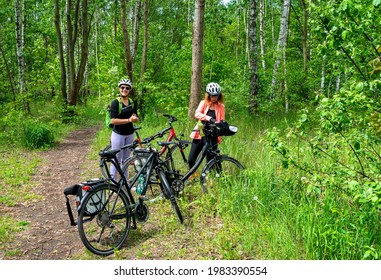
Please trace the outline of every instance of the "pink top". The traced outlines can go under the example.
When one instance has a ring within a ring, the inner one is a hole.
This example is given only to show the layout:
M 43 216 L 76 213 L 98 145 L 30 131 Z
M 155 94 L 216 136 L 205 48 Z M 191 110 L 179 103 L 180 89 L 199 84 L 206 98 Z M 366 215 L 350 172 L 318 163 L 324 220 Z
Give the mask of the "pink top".
M 212 103 L 204 100 L 202 100 L 196 110 L 195 114 L 195 118 L 200 121 L 208 121 L 212 118 L 210 116 L 206 115 Z M 225 120 L 225 108 L 224 104 L 217 102 L 218 103 L 214 103 L 214 108 L 216 116 L 216 121 L 218 122 L 222 120 Z M 194 139 L 201 139 L 201 137 L 199 133 L 197 123 L 190 136 L 190 137 Z M 218 138 L 218 142 L 220 143 L 222 142 L 222 138 L 220 135 Z

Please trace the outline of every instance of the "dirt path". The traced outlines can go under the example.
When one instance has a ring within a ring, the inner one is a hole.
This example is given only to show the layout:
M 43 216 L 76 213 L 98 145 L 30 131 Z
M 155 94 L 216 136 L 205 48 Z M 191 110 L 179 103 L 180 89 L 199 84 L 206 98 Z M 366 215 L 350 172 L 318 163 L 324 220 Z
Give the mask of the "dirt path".
M 77 228 L 71 227 L 67 213 L 63 191 L 65 187 L 78 182 L 83 181 L 84 168 L 92 168 L 94 161 L 92 162 L 86 158 L 90 148 L 91 141 L 94 137 L 99 127 L 90 127 L 92 128 L 83 129 L 72 132 L 58 147 L 42 153 L 43 162 L 38 171 L 31 179 L 38 185 L 32 191 L 46 198 L 33 203 L 20 203 L 11 209 L 16 219 L 29 222 L 29 226 L 28 230 L 24 230 L 17 235 L 15 242 L 10 244 L 8 249 L 19 248 L 21 253 L 6 259 L 39 260 L 57 260 L 72 259 L 75 255 L 84 251 L 83 246 L 79 238 Z

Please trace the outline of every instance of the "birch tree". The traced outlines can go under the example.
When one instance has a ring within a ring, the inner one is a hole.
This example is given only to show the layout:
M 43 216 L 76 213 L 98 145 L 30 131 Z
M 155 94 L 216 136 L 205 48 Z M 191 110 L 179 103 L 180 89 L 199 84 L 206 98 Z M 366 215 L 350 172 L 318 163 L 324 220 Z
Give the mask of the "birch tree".
M 282 12 L 280 22 L 280 27 L 278 40 L 276 52 L 276 56 L 273 71 L 271 89 L 270 100 L 276 97 L 277 85 L 279 82 L 278 72 L 282 61 L 285 61 L 286 50 L 287 48 L 287 43 L 289 28 L 289 16 L 290 12 L 291 0 L 283 0 Z M 283 67 L 287 67 L 284 64 Z
M 258 4 L 258 0 L 250 0 L 250 30 L 249 34 L 250 42 L 250 95 L 249 106 L 252 111 L 257 111 L 258 107 L 258 91 L 259 87 L 258 76 L 258 64 L 257 43 L 256 39 L 257 31 L 257 26 Z
M 195 9 L 193 29 L 192 48 L 192 66 L 191 87 L 190 98 L 188 112 L 188 117 L 193 118 L 198 105 L 201 99 L 200 95 L 202 86 L 202 75 L 203 53 L 204 24 L 205 0 L 195 0 Z
M 260 21 L 260 48 L 262 67 L 264 69 L 266 69 L 266 65 L 264 57 L 265 55 L 265 13 L 265 0 L 260 0 L 259 19 L 260 17 L 259 23 Z
M 18 67 L 19 77 L 19 93 L 22 98 L 23 102 L 23 107 L 24 111 L 30 113 L 30 106 L 25 94 L 26 92 L 25 69 L 26 69 L 25 64 L 24 54 L 25 38 L 25 28 L 26 24 L 25 17 L 25 0 L 15 0 L 14 3 L 15 7 L 16 29 L 16 47 Z

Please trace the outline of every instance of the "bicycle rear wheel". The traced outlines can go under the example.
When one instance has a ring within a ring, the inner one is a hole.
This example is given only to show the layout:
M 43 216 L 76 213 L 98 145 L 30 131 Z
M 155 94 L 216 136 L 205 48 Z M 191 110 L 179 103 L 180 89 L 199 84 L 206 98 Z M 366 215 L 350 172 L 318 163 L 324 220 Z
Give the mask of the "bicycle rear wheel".
M 93 253 L 99 255 L 109 255 L 122 246 L 128 235 L 131 225 L 131 220 L 132 212 L 130 208 L 130 203 L 125 193 L 121 191 L 118 195 L 118 187 L 114 185 L 105 184 L 98 187 L 93 191 L 89 193 L 84 197 L 78 217 L 78 229 L 80 237 L 85 247 Z
M 203 169 L 200 178 L 200 182 L 204 193 L 207 193 L 213 189 L 217 185 L 221 185 L 230 181 L 237 180 L 244 168 L 241 163 L 237 160 L 228 156 L 224 155 L 220 155 L 213 159 L 208 162 Z
M 182 222 L 183 224 L 183 218 L 180 210 L 178 206 L 175 194 L 173 190 L 169 184 L 164 172 L 161 170 L 159 170 L 158 173 L 163 189 L 163 190 L 165 197 L 169 199 L 171 203 L 171 205 L 175 212 L 181 224 Z

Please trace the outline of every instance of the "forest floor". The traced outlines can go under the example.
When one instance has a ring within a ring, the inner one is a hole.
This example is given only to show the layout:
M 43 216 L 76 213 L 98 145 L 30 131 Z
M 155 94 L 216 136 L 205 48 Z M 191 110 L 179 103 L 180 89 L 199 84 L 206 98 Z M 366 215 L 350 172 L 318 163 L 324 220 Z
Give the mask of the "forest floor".
M 27 225 L 25 229 L 17 233 L 10 243 L 6 245 L 6 252 L 0 252 L 0 259 L 23 260 L 57 260 L 80 259 L 97 259 L 102 258 L 86 251 L 80 239 L 76 226 L 71 226 L 67 212 L 63 190 L 70 185 L 81 182 L 95 170 L 99 170 L 99 161 L 89 159 L 91 143 L 100 127 L 92 127 L 73 131 L 59 145 L 47 151 L 40 151 L 42 161 L 31 179 L 33 187 L 30 191 L 43 199 L 22 202 L 11 207 L 1 206 L 0 212 L 10 215 L 16 220 L 25 222 Z M 150 219 L 143 225 L 138 225 L 138 230 L 132 230 L 121 253 L 106 258 L 111 259 L 217 259 L 221 258 L 212 241 L 215 234 L 222 226 L 219 220 L 213 215 L 210 218 L 208 214 L 193 225 L 191 214 L 183 214 L 187 224 L 180 226 L 170 206 L 168 212 L 161 207 L 159 211 L 150 209 Z

